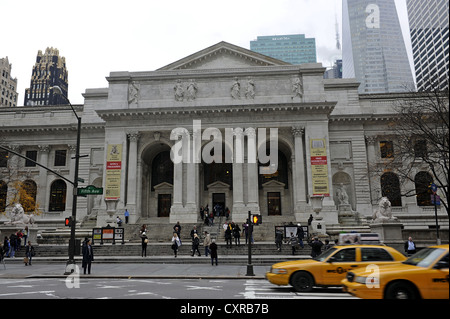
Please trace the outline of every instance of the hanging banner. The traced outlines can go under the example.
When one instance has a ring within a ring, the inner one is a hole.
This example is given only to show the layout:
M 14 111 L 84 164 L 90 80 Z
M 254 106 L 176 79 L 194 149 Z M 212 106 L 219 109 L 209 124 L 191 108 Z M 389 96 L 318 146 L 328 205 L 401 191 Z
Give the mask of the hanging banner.
M 106 162 L 106 168 L 105 191 L 105 198 L 110 200 L 119 199 L 120 195 L 121 176 L 122 158 L 122 144 L 112 144 L 108 145 Z
M 312 183 L 312 191 L 314 196 L 317 195 L 329 196 L 328 170 L 327 157 L 326 147 L 326 143 L 325 139 L 311 139 L 310 142 L 311 171 Z

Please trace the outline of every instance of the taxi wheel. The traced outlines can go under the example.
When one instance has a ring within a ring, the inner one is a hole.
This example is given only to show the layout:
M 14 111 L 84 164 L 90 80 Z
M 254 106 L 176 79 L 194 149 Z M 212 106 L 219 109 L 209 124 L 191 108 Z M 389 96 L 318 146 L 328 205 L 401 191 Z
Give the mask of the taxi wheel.
M 418 296 L 415 287 L 414 287 L 410 284 L 406 282 L 395 282 L 388 286 L 385 292 L 385 299 L 418 299 Z
M 309 273 L 301 271 L 293 274 L 291 280 L 291 284 L 297 292 L 308 292 L 312 290 L 313 289 L 314 281 L 313 277 Z

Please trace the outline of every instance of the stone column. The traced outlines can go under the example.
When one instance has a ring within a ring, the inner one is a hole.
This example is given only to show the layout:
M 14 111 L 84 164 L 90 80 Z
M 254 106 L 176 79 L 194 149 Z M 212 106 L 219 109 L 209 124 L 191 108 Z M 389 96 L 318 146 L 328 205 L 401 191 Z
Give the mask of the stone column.
M 137 202 L 137 157 L 137 149 L 138 141 L 140 136 L 139 132 L 132 132 L 127 134 L 129 141 L 128 167 L 127 181 L 127 201 L 126 206 L 130 213 L 130 222 L 134 223 L 137 218 L 136 204 Z
M 248 128 L 244 131 L 247 136 L 247 146 L 248 150 L 247 163 L 247 210 L 249 210 L 253 213 L 259 213 L 260 210 L 259 205 L 258 172 L 257 148 L 256 139 L 256 133 L 254 128 Z
M 303 140 L 304 128 L 300 127 L 292 127 L 292 132 L 294 139 L 294 155 L 292 163 L 293 171 L 293 181 L 294 213 L 297 221 L 306 221 L 308 217 L 305 211 L 306 203 L 306 193 L 304 153 Z
M 47 186 L 48 172 L 45 168 L 39 167 L 38 189 L 38 196 L 37 201 L 44 212 L 49 212 L 49 197 L 50 191 Z M 49 167 L 48 162 L 48 157 L 50 149 L 49 145 L 39 145 L 39 158 L 38 162 L 44 166 Z M 65 182 L 67 186 L 66 191 L 66 198 L 69 194 L 73 194 L 70 191 L 72 185 Z
M 233 132 L 235 137 L 234 148 L 234 152 L 232 168 L 233 180 L 233 201 L 232 214 L 233 220 L 240 222 L 241 221 L 245 221 L 248 216 L 248 213 L 245 207 L 244 200 L 244 182 L 243 178 L 244 148 L 244 136 L 242 128 L 236 128 Z

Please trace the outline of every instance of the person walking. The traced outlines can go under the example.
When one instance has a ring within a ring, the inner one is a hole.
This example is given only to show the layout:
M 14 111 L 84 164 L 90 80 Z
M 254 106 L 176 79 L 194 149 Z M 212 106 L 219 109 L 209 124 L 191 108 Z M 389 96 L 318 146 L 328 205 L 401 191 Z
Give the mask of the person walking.
M 209 248 L 211 243 L 211 239 L 210 234 L 206 231 L 205 231 L 204 246 L 205 251 L 205 255 L 207 258 L 210 253 L 210 249 Z
M 129 213 L 128 209 L 125 209 L 124 215 L 125 219 L 125 223 L 128 224 L 129 218 Z
M 240 246 L 240 236 L 241 230 L 238 224 L 234 224 L 234 222 L 232 222 L 232 225 L 234 225 L 233 230 L 233 236 L 235 240 L 235 244 L 236 246 Z
M 299 244 L 302 249 L 304 248 L 303 237 L 304 239 L 304 232 L 303 228 L 299 222 L 297 225 L 297 235 Z
M 142 244 L 142 248 L 141 253 L 142 257 L 146 257 L 147 246 L 148 242 L 149 241 L 145 231 L 141 235 Z
M 292 251 L 292 255 L 295 255 L 297 244 L 298 246 L 298 237 L 294 235 L 294 234 L 292 231 L 290 237 L 289 242 L 291 245 Z
M 211 265 L 213 266 L 215 261 L 216 267 L 218 264 L 218 247 L 216 243 L 215 244 L 215 239 L 212 239 L 212 241 L 210 245 L 211 259 Z
M 281 229 L 277 229 L 275 235 L 275 241 L 277 249 L 277 251 L 281 252 L 283 237 L 283 233 Z
M 316 257 L 321 254 L 321 251 L 323 244 L 318 238 L 319 237 L 314 237 L 314 240 L 309 244 L 311 247 L 312 248 L 311 253 L 311 257 Z
M 416 253 L 416 246 L 413 240 L 412 241 L 412 237 L 409 237 L 407 241 L 405 242 L 404 247 L 405 253 L 406 253 L 408 257 Z
M 231 225 L 229 224 L 226 226 L 225 233 L 226 247 L 229 248 L 233 247 L 232 246 L 232 234 Z
M 192 243 L 192 255 L 190 256 L 194 256 L 195 252 L 199 253 L 198 254 L 198 256 L 201 256 L 201 254 L 199 250 L 199 247 L 200 241 L 199 237 L 197 233 L 194 233 Z
M 25 253 L 26 257 L 25 262 L 25 266 L 30 265 L 32 265 L 32 258 L 35 254 L 35 251 L 33 246 L 31 245 L 31 241 L 28 241 L 28 246 L 27 244 Z
M 86 270 L 87 270 L 89 275 L 91 272 L 91 264 L 93 260 L 94 262 L 94 256 L 93 249 L 91 243 L 92 242 L 88 239 L 87 239 L 84 244 L 82 250 L 83 259 L 82 260 L 82 267 L 84 270 L 84 274 L 86 274 Z
M 171 242 L 172 242 L 172 246 L 171 247 L 174 252 L 174 257 L 177 257 L 177 253 L 180 246 L 181 246 L 181 242 L 176 231 L 175 233 L 174 231 L 173 236 Z

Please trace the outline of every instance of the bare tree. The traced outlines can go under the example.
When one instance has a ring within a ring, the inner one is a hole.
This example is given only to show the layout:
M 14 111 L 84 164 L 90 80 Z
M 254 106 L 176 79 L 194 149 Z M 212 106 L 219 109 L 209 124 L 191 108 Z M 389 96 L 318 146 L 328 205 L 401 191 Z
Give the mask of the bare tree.
M 415 196 L 430 201 L 431 190 L 429 185 L 433 182 L 437 186 L 441 201 L 448 214 L 449 182 L 449 90 L 443 91 L 436 90 L 427 92 L 414 93 L 396 102 L 394 108 L 396 113 L 395 118 L 389 125 L 396 139 L 392 154 L 384 163 L 384 170 L 395 172 L 402 182 L 411 181 L 410 185 L 416 185 L 416 187 L 406 190 L 405 196 Z M 420 170 L 423 174 L 418 174 Z

